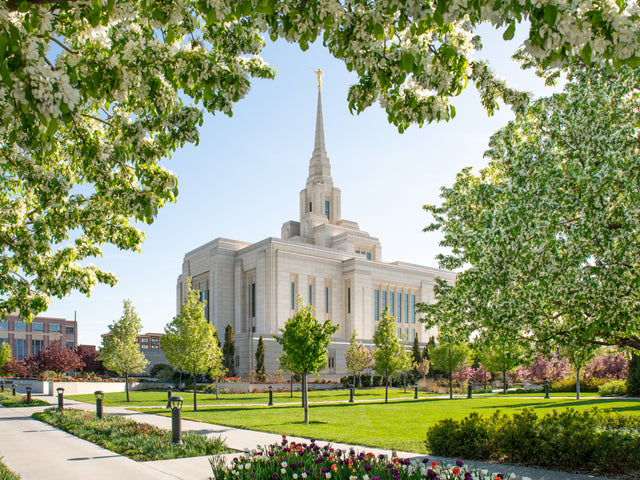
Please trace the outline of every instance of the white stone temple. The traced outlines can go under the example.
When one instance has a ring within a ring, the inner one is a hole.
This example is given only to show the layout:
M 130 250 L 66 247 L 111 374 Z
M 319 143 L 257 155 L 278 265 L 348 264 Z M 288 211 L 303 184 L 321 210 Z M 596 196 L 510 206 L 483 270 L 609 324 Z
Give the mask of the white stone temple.
M 340 190 L 334 186 L 329 158 L 325 147 L 321 93 L 319 85 L 314 149 L 310 161 L 306 186 L 300 193 L 300 220 L 284 222 L 280 238 L 268 238 L 253 244 L 242 241 L 218 238 L 187 253 L 177 283 L 177 304 L 178 312 L 183 301 L 188 277 L 192 277 L 192 288 L 200 290 L 202 299 L 207 300 L 205 315 L 218 331 L 222 343 L 226 324 L 232 324 L 235 330 L 236 374 L 255 370 L 255 351 L 260 335 L 265 342 L 265 366 L 267 373 L 279 369 L 280 347 L 272 338 L 296 312 L 298 295 L 314 307 L 316 317 L 322 322 L 327 319 L 340 326 L 328 350 L 328 366 L 322 373 L 323 377 L 345 375 L 345 352 L 354 328 L 360 341 L 370 346 L 381 314 L 387 304 L 396 319 L 398 335 L 403 334 L 411 344 L 416 334 L 423 345 L 433 333 L 425 330 L 415 312 L 415 303 L 432 301 L 435 278 L 440 277 L 453 283 L 456 275 L 449 271 L 401 262 L 383 262 L 379 239 L 360 229 L 357 222 L 342 219 Z

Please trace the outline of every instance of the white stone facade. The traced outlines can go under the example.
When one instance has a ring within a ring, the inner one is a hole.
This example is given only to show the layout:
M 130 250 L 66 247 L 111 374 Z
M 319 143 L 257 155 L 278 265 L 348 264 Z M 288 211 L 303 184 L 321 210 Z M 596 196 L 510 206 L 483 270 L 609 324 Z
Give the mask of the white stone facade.
M 282 238 L 268 238 L 254 244 L 221 238 L 216 239 L 186 254 L 177 284 L 177 303 L 178 311 L 183 301 L 187 278 L 192 276 L 192 287 L 201 291 L 201 298 L 207 300 L 206 315 L 222 337 L 226 324 L 232 324 L 235 330 L 236 374 L 255 370 L 255 351 L 260 335 L 265 343 L 265 367 L 268 373 L 279 369 L 280 346 L 271 338 L 296 311 L 298 295 L 315 308 L 315 315 L 321 322 L 328 318 L 341 327 L 334 336 L 328 351 L 329 363 L 322 376 L 346 375 L 344 354 L 353 330 L 357 330 L 360 341 L 371 345 L 380 312 L 389 304 L 397 321 L 398 333 L 406 334 L 410 343 L 416 334 L 423 345 L 434 332 L 426 332 L 413 309 L 416 303 L 432 301 L 436 276 L 454 282 L 455 274 L 444 270 L 399 262 L 382 263 L 380 241 L 359 229 L 357 223 L 341 219 L 340 190 L 333 186 L 329 160 L 325 148 L 321 98 L 319 91 L 314 152 L 311 159 L 306 188 L 300 192 L 300 221 L 289 221 L 282 225 Z

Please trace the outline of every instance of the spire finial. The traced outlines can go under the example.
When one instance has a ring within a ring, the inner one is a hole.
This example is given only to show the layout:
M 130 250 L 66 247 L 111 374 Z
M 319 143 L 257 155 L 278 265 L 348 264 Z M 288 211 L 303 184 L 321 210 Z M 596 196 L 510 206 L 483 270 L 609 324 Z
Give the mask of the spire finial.
M 321 69 L 314 70 L 312 69 L 317 76 L 318 84 L 318 90 L 321 90 L 322 88 L 322 79 L 323 73 Z

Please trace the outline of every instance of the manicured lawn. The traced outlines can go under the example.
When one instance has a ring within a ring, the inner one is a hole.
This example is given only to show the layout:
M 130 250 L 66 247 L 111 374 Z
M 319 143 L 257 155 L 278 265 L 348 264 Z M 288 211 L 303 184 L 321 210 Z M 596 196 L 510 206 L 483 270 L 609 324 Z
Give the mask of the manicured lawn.
M 397 401 L 389 403 L 368 403 L 317 405 L 310 407 L 310 425 L 303 425 L 303 412 L 301 406 L 229 406 L 203 407 L 194 412 L 189 408 L 183 408 L 183 417 L 200 421 L 275 433 L 405 451 L 427 453 L 424 444 L 426 429 L 440 419 L 449 418 L 461 419 L 475 410 L 482 415 L 490 415 L 497 409 L 507 412 L 513 412 L 526 407 L 532 407 L 541 414 L 564 408 L 589 409 L 595 406 L 629 414 L 640 414 L 640 400 L 603 400 L 596 398 L 581 400 L 558 398 L 550 400 L 499 396 L 495 395 L 470 399 L 447 399 L 435 398 L 412 401 Z M 151 412 L 167 415 L 167 410 L 158 409 Z
M 132 406 L 136 407 L 151 406 L 162 406 L 167 404 L 167 392 L 133 391 L 129 393 L 131 402 L 126 403 L 126 394 L 122 392 L 105 394 L 104 401 L 104 406 Z M 268 404 L 268 393 L 252 393 L 250 394 L 220 394 L 218 401 L 215 394 L 197 394 L 198 406 L 211 405 Z M 349 399 L 349 390 L 343 389 L 341 390 L 315 391 L 309 391 L 309 402 L 328 402 L 345 401 Z M 366 390 L 356 390 L 355 396 L 356 400 L 377 400 L 384 399 L 384 389 L 368 389 Z M 273 392 L 274 404 L 291 403 L 301 403 L 301 392 L 293 392 L 293 399 L 289 392 Z M 413 389 L 407 389 L 407 393 L 403 393 L 403 389 L 389 389 L 389 398 L 398 399 L 412 399 L 414 395 Z M 89 403 L 95 403 L 95 398 L 93 394 L 73 395 L 68 398 Z M 193 391 L 184 392 L 174 392 L 174 395 L 179 395 L 184 398 L 185 406 L 193 404 Z M 420 391 L 419 396 L 424 397 L 430 395 Z

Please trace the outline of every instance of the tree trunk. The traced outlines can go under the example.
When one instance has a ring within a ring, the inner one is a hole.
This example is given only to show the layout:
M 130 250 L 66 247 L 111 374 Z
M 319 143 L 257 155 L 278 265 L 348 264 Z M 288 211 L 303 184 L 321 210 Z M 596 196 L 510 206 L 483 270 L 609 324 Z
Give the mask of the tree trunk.
M 407 372 L 403 373 L 404 392 L 406 395 L 407 389 L 407 384 L 406 380 L 407 374 L 405 373 Z
M 449 387 L 450 399 L 453 399 L 452 388 L 452 372 L 450 369 L 449 374 Z
M 506 375 L 507 371 L 505 369 L 503 372 L 503 392 L 506 396 L 507 392 L 507 384 Z
M 389 379 L 389 375 L 385 376 L 385 403 L 388 403 L 388 393 Z
M 307 392 L 307 374 L 306 372 L 302 374 L 302 387 L 303 391 L 302 395 L 303 399 L 304 415 L 304 423 L 308 425 L 309 423 L 309 412 Z
M 580 399 L 580 367 L 577 367 L 576 370 L 576 399 Z
M 293 374 L 291 374 L 290 377 L 290 397 L 293 398 Z
M 219 398 L 218 391 L 219 385 L 217 377 L 216 380 L 216 400 L 220 399 Z
M 131 402 L 130 401 L 129 394 L 129 387 L 128 376 L 128 372 L 125 372 L 125 381 L 126 399 L 127 403 Z
M 196 374 L 194 373 L 192 373 L 193 381 L 194 382 L 193 387 L 193 400 L 194 412 L 197 411 L 197 407 L 196 388 Z

